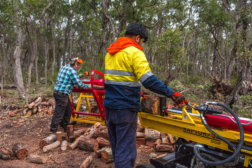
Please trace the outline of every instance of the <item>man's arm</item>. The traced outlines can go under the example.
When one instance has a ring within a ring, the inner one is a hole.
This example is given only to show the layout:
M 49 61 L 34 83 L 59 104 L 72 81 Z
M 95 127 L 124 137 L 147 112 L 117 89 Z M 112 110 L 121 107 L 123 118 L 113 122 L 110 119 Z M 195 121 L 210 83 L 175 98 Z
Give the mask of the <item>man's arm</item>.
M 152 73 L 147 60 L 144 54 L 145 53 L 140 52 L 136 54 L 133 60 L 133 63 L 134 71 L 138 78 L 145 88 L 146 88 L 156 93 L 164 95 L 170 98 L 177 104 L 185 103 L 188 101 L 178 92 L 173 91 L 171 88 L 167 87 L 165 83 L 161 81 Z
M 74 70 L 72 70 L 71 73 L 70 77 L 74 85 L 80 88 L 82 88 L 86 89 L 90 88 L 90 84 L 85 84 L 80 81 L 76 71 Z

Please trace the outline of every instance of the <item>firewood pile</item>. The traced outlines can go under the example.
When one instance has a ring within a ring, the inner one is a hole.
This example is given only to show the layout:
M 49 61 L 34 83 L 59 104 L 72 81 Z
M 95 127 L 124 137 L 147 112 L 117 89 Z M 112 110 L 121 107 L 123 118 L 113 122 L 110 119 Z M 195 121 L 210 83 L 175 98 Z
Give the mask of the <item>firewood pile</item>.
M 37 97 L 28 104 L 25 105 L 24 108 L 20 108 L 10 111 L 9 114 L 10 117 L 15 117 L 19 115 L 20 115 L 24 116 L 29 117 L 36 114 L 43 115 L 49 114 L 49 115 L 53 114 L 53 111 L 55 107 L 55 100 L 53 98 L 49 99 L 47 98 Z
M 175 149 L 175 141 L 173 136 L 169 134 L 161 133 L 159 131 L 153 130 L 147 128 L 143 128 L 138 121 L 138 126 L 136 134 L 136 141 L 137 145 L 144 145 L 149 146 L 154 148 L 156 152 L 173 152 Z
M 17 143 L 13 145 L 12 150 L 8 149 L 4 147 L 1 147 L 0 150 L 0 159 L 5 160 L 7 160 L 12 159 L 16 157 L 16 158 L 21 160 L 26 158 L 28 155 L 28 151 L 25 147 L 24 149 L 24 145 L 20 143 Z
M 66 133 L 60 132 L 55 133 L 57 134 L 52 134 L 45 138 L 40 141 L 39 146 L 45 153 L 53 150 L 59 147 L 62 151 L 78 149 L 92 153 L 85 159 L 81 165 L 82 168 L 87 167 L 91 163 L 94 158 L 100 158 L 105 163 L 109 163 L 113 162 L 113 158 L 108 135 L 107 127 L 100 124 L 101 123 L 96 123 L 91 127 L 87 129 L 81 129 L 75 130 L 72 125 L 68 125 Z M 174 151 L 175 145 L 175 141 L 172 135 L 162 134 L 164 133 L 141 127 L 139 123 L 136 134 L 136 141 L 138 146 L 142 145 L 149 146 L 154 148 L 156 152 L 170 152 Z

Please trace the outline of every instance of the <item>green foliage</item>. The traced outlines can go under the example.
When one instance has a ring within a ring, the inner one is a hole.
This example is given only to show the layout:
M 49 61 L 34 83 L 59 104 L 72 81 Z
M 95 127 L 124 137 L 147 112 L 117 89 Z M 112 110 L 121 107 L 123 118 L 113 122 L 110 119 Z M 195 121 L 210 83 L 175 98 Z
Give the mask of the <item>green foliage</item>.
M 211 28 L 215 29 L 221 27 L 227 27 L 229 22 L 231 18 L 230 17 L 224 8 L 215 0 L 209 0 L 211 1 L 205 0 L 193 0 L 192 3 L 197 8 L 201 22 L 206 23 Z

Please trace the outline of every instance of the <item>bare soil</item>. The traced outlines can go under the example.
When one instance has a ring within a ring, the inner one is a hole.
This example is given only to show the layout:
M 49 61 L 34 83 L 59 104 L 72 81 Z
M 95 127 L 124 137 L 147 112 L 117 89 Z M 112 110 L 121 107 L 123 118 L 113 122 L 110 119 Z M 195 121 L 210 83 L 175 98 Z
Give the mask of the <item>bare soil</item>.
M 52 151 L 45 153 L 39 148 L 39 144 L 40 140 L 46 137 L 50 134 L 49 129 L 50 124 L 52 115 L 46 114 L 42 116 L 37 114 L 29 117 L 25 117 L 21 115 L 18 115 L 14 117 L 9 117 L 9 112 L 18 106 L 14 102 L 13 97 L 8 99 L 4 99 L 0 105 L 0 147 L 4 147 L 11 150 L 13 145 L 16 143 L 20 143 L 24 144 L 24 147 L 28 150 L 28 154 L 37 154 L 42 156 L 46 156 L 49 158 L 45 164 L 36 164 L 29 162 L 28 157 L 23 160 L 19 160 L 14 157 L 9 160 L 0 160 L 0 168 L 78 168 L 85 159 L 87 157 L 92 153 L 84 151 L 77 149 L 72 150 L 70 149 L 63 151 L 59 148 L 55 149 Z M 136 162 L 136 165 L 145 163 L 149 161 L 150 157 L 150 153 L 154 152 L 153 148 L 146 146 L 139 146 L 138 149 L 138 154 Z M 100 158 L 95 158 L 89 167 L 92 168 L 110 168 L 114 167 L 114 163 L 104 164 Z M 84 123 L 77 123 L 75 128 L 88 128 L 92 126 Z

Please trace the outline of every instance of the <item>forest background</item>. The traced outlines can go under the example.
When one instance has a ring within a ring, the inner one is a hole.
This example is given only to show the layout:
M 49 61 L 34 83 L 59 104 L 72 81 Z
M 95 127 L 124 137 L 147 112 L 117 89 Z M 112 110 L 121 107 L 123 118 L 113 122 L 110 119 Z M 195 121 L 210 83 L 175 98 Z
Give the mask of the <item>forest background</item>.
M 19 103 L 26 103 L 31 99 L 33 94 L 44 93 L 51 96 L 59 68 L 66 64 L 69 57 L 78 57 L 84 60 L 84 64 L 80 73 L 85 71 L 98 70 L 104 72 L 104 58 L 108 48 L 118 37 L 123 36 L 126 28 L 131 22 L 140 22 L 147 26 L 149 33 L 149 38 L 143 49 L 150 64 L 152 71 L 172 88 L 182 91 L 188 100 L 201 104 L 206 100 L 215 100 L 223 102 L 233 107 L 238 112 L 251 118 L 252 104 L 251 86 L 252 76 L 252 0 L 247 0 L 0 0 L 0 55 L 1 95 L 2 99 L 6 96 L 19 97 Z M 12 84 L 17 89 L 13 91 L 7 90 Z

